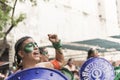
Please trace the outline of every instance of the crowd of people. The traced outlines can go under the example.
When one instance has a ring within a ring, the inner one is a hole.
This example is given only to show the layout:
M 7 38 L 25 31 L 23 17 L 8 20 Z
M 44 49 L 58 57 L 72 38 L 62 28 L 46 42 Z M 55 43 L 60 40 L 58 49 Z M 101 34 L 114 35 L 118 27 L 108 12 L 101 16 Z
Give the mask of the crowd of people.
M 60 71 L 62 68 L 66 68 L 67 70 L 71 72 L 74 78 L 73 80 L 80 80 L 79 73 L 79 69 L 76 67 L 80 67 L 75 65 L 74 58 L 69 58 L 68 61 L 65 62 L 63 50 L 62 52 L 62 46 L 61 41 L 56 34 L 48 34 L 48 38 L 51 43 L 53 46 L 55 50 L 55 56 L 54 58 L 50 60 L 49 57 L 49 53 L 46 47 L 39 47 L 32 37 L 28 36 L 23 37 L 18 40 L 15 45 L 15 51 L 14 64 L 15 64 L 14 66 L 15 68 L 8 72 L 7 77 L 0 73 L 0 78 L 6 78 L 10 75 L 22 70 L 29 69 L 27 68 L 41 67 L 53 69 L 56 69 Z M 85 60 L 87 60 L 92 57 L 99 57 L 98 51 L 95 49 L 92 48 L 88 50 L 87 59 Z

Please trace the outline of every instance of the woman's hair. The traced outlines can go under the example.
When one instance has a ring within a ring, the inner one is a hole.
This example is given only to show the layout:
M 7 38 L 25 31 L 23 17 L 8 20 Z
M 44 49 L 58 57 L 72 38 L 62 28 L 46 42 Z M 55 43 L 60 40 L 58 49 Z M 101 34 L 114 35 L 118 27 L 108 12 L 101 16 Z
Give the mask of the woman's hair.
M 47 48 L 45 46 L 43 47 L 39 47 L 39 51 L 42 55 L 45 51 L 43 50 Z
M 99 52 L 95 49 L 92 48 L 88 50 L 88 52 L 87 59 L 91 58 L 92 57 L 94 56 L 91 56 L 92 54 L 97 53 Z
M 69 58 L 67 62 L 68 65 L 69 63 L 69 62 L 73 60 L 73 58 Z
M 21 38 L 16 42 L 16 43 L 14 47 L 15 51 L 15 54 L 14 59 L 15 63 L 18 68 L 22 66 L 20 65 L 22 60 L 22 59 L 18 54 L 18 53 L 21 49 L 24 41 L 28 39 L 28 38 L 32 38 L 28 36 L 26 36 Z

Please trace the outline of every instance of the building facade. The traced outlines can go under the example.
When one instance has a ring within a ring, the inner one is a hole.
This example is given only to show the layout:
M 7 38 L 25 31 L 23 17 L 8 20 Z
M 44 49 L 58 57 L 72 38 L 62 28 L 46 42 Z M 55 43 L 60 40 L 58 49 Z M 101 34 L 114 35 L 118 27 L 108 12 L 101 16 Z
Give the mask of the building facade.
M 10 52 L 10 61 L 13 62 L 14 50 L 14 43 L 21 37 L 27 35 L 32 36 L 37 42 L 39 46 L 51 45 L 50 44 L 48 40 L 47 35 L 47 34 L 52 33 L 54 33 L 58 35 L 62 41 L 64 43 L 77 41 L 81 41 L 91 39 L 104 37 L 108 36 L 119 35 L 120 33 L 120 7 L 120 1 L 118 0 L 37 0 L 37 6 L 32 7 L 30 2 L 27 0 L 26 1 L 25 3 L 19 3 L 17 4 L 15 13 L 16 17 L 21 13 L 25 13 L 26 14 L 26 18 L 23 22 L 19 23 L 17 27 L 14 28 L 11 32 L 8 37 L 10 42 L 11 47 Z M 66 54 L 65 54 L 66 56 L 68 55 Z M 86 58 L 81 58 L 84 59 Z

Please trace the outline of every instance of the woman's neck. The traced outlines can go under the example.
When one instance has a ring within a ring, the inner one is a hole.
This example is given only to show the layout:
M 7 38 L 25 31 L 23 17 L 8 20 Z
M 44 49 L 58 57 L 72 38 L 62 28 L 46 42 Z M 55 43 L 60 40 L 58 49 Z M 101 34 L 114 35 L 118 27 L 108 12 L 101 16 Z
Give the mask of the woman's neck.
M 31 68 L 36 67 L 34 66 L 38 63 L 36 62 L 32 62 L 28 61 L 30 62 L 23 62 L 22 65 L 23 70 L 24 69 Z

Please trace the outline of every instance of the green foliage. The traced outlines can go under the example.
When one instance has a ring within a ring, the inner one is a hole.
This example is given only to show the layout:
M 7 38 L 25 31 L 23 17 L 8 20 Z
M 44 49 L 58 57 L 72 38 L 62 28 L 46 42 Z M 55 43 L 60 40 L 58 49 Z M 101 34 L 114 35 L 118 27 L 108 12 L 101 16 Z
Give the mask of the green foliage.
M 0 38 L 3 38 L 4 36 L 3 32 L 0 32 Z
M 0 21 L 4 21 L 4 22 L 8 20 L 9 18 L 10 20 L 9 11 L 5 11 L 4 13 L 4 11 L 0 9 Z
M 30 0 L 30 1 L 32 4 L 32 6 L 36 6 L 37 5 L 37 1 L 35 0 Z M 24 2 L 28 0 L 19 0 L 20 2 Z
M 14 17 L 13 24 L 15 26 L 17 26 L 18 23 L 23 21 L 26 17 L 25 14 L 20 14 L 18 18 L 16 20 Z
M 7 2 L 9 0 L 0 0 L 3 2 Z
M 12 24 L 12 28 L 13 27 L 17 26 L 17 24 L 23 21 L 26 17 L 26 15 L 24 14 L 20 14 L 18 18 L 17 19 L 14 15 L 15 8 L 17 4 L 17 1 L 18 0 L 11 0 L 12 1 L 8 0 L 0 0 L 0 38 L 4 36 L 6 32 L 10 33 L 9 32 L 11 31 L 9 31 L 4 32 L 5 30 L 4 31 L 5 27 L 8 27 L 8 31 L 9 29 L 12 30 L 10 29 L 11 27 Z M 30 0 L 30 1 L 32 5 L 32 6 L 36 6 L 37 4 L 36 0 Z M 22 2 L 29 1 L 27 0 L 19 0 L 18 1 Z M 12 5 L 13 7 L 10 6 L 9 3 L 11 4 L 12 3 L 14 4 Z M 11 11 L 11 15 L 10 13 Z
M 29 0 L 32 2 L 32 6 L 36 6 L 37 4 L 36 0 Z
M 8 24 L 8 23 L 10 20 L 11 19 L 9 14 L 12 8 L 6 4 L 7 0 L 1 0 L 0 5 L 0 38 L 4 37 L 5 33 L 4 35 L 4 29 Z

